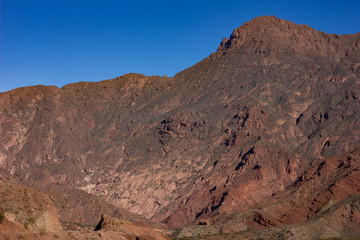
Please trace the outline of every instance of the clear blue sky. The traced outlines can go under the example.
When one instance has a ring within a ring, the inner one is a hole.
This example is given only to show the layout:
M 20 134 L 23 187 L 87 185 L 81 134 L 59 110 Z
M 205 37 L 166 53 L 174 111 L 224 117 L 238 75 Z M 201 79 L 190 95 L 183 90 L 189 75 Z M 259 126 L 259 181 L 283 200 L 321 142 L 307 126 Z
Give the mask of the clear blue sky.
M 216 50 L 223 37 L 228 37 L 235 28 L 257 16 L 264 15 L 271 15 L 300 24 L 306 24 L 316 29 L 329 33 L 352 34 L 360 31 L 360 1 L 344 0 L 340 1 L 278 1 L 274 0 L 270 1 L 259 0 L 255 1 L 199 1 L 171 0 L 163 1 L 79 0 L 0 0 L 1 7 L 0 44 L 0 92 L 23 86 L 36 85 L 55 85 L 60 87 L 69 83 L 81 81 L 97 81 L 113 78 L 131 72 L 142 73 L 146 75 L 165 75 L 172 76 L 206 57 Z

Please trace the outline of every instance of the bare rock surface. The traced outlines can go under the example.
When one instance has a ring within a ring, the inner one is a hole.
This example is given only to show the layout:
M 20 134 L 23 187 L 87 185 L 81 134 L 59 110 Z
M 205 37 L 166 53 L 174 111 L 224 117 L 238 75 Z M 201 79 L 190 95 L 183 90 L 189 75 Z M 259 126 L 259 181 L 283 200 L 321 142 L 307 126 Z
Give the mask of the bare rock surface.
M 270 199 L 292 186 L 302 176 L 307 176 L 320 159 L 328 159 L 350 153 L 360 147 L 360 34 L 347 35 L 325 34 L 305 25 L 299 25 L 273 17 L 258 17 L 234 30 L 229 39 L 224 39 L 215 53 L 202 61 L 170 78 L 137 74 L 129 74 L 110 80 L 95 83 L 81 82 L 67 85 L 61 88 L 50 86 L 36 86 L 16 89 L 0 94 L 0 166 L 14 178 L 25 183 L 33 181 L 67 185 L 101 197 L 111 204 L 147 218 L 175 227 L 206 220 L 215 216 L 248 211 L 261 202 Z M 280 217 L 274 212 L 260 213 L 254 217 L 267 226 L 281 223 L 303 221 L 308 216 L 317 215 L 317 211 L 330 195 L 320 188 L 308 193 L 305 202 L 316 199 L 311 207 L 302 214 L 294 215 L 293 211 L 282 212 L 289 220 Z M 355 170 L 353 186 L 349 191 L 353 193 L 359 188 Z M 344 196 L 338 187 L 330 187 L 338 191 L 339 196 Z M 240 230 L 245 226 L 239 225 Z
M 360 234 L 360 150 L 348 154 L 328 159 L 321 158 L 314 161 L 306 172 L 294 183 L 283 191 L 277 193 L 271 198 L 264 200 L 247 210 L 231 214 L 221 214 L 200 222 L 196 225 L 189 225 L 177 230 L 175 236 L 181 237 L 208 236 L 204 239 L 226 239 L 226 233 L 236 233 L 238 238 L 246 237 L 268 239 L 316 239 L 347 236 L 351 239 L 358 239 Z

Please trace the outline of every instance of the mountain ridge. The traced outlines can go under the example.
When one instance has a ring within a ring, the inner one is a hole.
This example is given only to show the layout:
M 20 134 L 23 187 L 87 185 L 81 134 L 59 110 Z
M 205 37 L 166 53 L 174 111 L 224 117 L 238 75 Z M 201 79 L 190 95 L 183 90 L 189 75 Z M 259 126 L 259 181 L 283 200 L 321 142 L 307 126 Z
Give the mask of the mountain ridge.
M 203 60 L 214 57 L 218 53 L 223 54 L 230 48 L 238 49 L 246 42 L 252 41 L 257 43 L 255 52 L 246 50 L 241 52 L 241 54 L 248 53 L 253 53 L 264 54 L 264 52 L 259 49 L 259 41 L 254 37 L 262 39 L 262 37 L 271 35 L 283 38 L 289 38 L 297 43 L 301 42 L 301 38 L 304 38 L 301 32 L 310 35 L 321 38 L 324 42 L 328 41 L 328 43 L 338 45 L 334 40 L 350 42 L 350 48 L 345 50 L 344 55 L 348 55 L 347 50 L 354 50 L 355 52 L 360 51 L 360 32 L 353 34 L 347 34 L 339 35 L 334 33 L 330 34 L 324 32 L 318 31 L 311 27 L 305 24 L 298 24 L 272 16 L 259 16 L 245 23 L 233 31 L 229 39 L 225 37 L 216 51 Z M 88 85 L 107 82 L 105 81 L 115 81 L 119 79 L 125 79 L 137 76 L 141 79 L 143 77 L 148 78 L 159 77 L 161 76 L 146 76 L 140 73 L 128 73 L 112 79 L 103 80 L 96 82 L 83 82 L 83 81 L 67 84 L 62 87 L 48 86 L 46 87 L 55 87 L 60 89 L 83 84 Z M 313 48 L 308 48 L 309 51 L 318 50 L 322 42 L 319 40 L 310 38 L 308 41 L 315 41 L 320 43 L 316 43 L 314 49 L 314 44 L 307 44 L 307 47 L 311 46 Z M 268 39 L 260 40 L 262 46 L 264 42 L 269 44 Z M 356 70 L 359 70 L 359 62 L 356 66 Z M 285 45 L 281 45 L 275 50 L 278 50 Z M 286 45 L 294 46 L 294 42 Z M 177 75 L 186 70 L 185 69 L 174 75 Z M 278 31 L 273 32 L 269 31 L 274 29 Z M 13 89 L 6 92 L 14 91 L 16 89 Z M 294 35 L 299 35 L 296 37 L 292 36 Z M 38 85 L 39 87 L 46 85 Z M 249 45 L 253 47 L 252 44 L 247 44 Z M 35 86 L 28 86 L 31 88 Z M 22 89 L 23 87 L 18 87 Z M 169 78 L 173 79 L 174 77 Z
M 218 50 L 200 62 L 170 78 L 137 74 L 129 74 L 110 80 L 94 83 L 73 83 L 60 88 L 39 86 L 15 90 L 0 94 L 0 166 L 22 182 L 32 180 L 66 184 L 74 188 L 81 189 L 101 197 L 110 203 L 150 219 L 165 223 L 171 227 L 178 227 L 218 215 L 247 210 L 290 186 L 311 167 L 313 162 L 320 158 L 331 158 L 359 149 L 360 127 L 358 115 L 360 108 L 360 55 L 358 47 L 360 34 L 341 36 L 320 33 L 307 26 L 302 26 L 272 17 L 260 17 L 235 30 L 229 40 L 223 41 Z M 259 34 L 257 26 L 264 21 L 293 31 L 279 33 L 269 28 L 262 29 L 266 34 Z M 303 29 L 322 38 L 320 43 L 299 34 L 298 39 L 291 39 Z M 246 27 L 254 27 L 253 33 L 243 37 Z

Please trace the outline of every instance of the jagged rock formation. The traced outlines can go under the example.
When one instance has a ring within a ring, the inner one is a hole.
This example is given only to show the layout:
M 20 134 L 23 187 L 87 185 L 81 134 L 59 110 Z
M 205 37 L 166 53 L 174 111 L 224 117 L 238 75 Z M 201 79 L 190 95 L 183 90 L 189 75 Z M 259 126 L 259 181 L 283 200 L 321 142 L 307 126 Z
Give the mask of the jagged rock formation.
M 349 235 L 355 235 L 356 240 L 360 234 L 359 226 L 360 222 L 360 150 L 351 153 L 327 159 L 323 158 L 316 159 L 311 165 L 306 172 L 299 177 L 293 184 L 283 191 L 276 194 L 270 198 L 266 199 L 247 210 L 231 214 L 221 214 L 205 221 L 199 221 L 197 226 L 186 226 L 175 234 L 179 237 L 187 237 L 197 235 L 217 235 L 217 239 L 221 239 L 221 233 L 238 232 L 237 238 L 251 237 L 255 238 L 276 239 L 280 238 L 291 239 L 316 239 L 332 237 L 339 237 Z
M 179 73 L 174 78 L 149 77 L 137 74 L 128 74 L 115 79 L 96 83 L 83 82 L 67 85 L 62 88 L 41 86 L 21 88 L 0 94 L 0 166 L 21 181 L 34 180 L 66 184 L 100 196 L 115 205 L 173 227 L 223 214 L 244 211 L 292 185 L 301 176 L 311 169 L 313 162 L 320 158 L 330 158 L 350 152 L 360 147 L 359 103 L 360 95 L 360 33 L 352 35 L 331 35 L 317 31 L 305 25 L 299 25 L 272 17 L 258 17 L 235 30 L 229 39 L 224 39 L 216 52 L 197 64 Z

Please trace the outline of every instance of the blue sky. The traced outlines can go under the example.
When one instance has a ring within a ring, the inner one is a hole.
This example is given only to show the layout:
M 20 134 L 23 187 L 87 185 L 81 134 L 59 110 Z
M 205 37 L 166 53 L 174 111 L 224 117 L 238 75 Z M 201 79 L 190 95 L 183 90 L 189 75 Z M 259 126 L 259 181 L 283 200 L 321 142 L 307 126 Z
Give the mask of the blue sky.
M 228 37 L 235 28 L 257 16 L 264 15 L 271 15 L 300 24 L 306 24 L 318 30 L 329 33 L 352 34 L 360 31 L 360 1 L 315 1 L 263 1 L 218 1 L 178 1 L 174 0 L 160 1 L 80 0 L 0 0 L 0 92 L 23 86 L 38 85 L 55 85 L 60 87 L 69 83 L 81 81 L 97 81 L 113 78 L 131 72 L 142 73 L 146 75 L 165 75 L 172 76 L 198 62 L 215 51 L 223 37 Z

